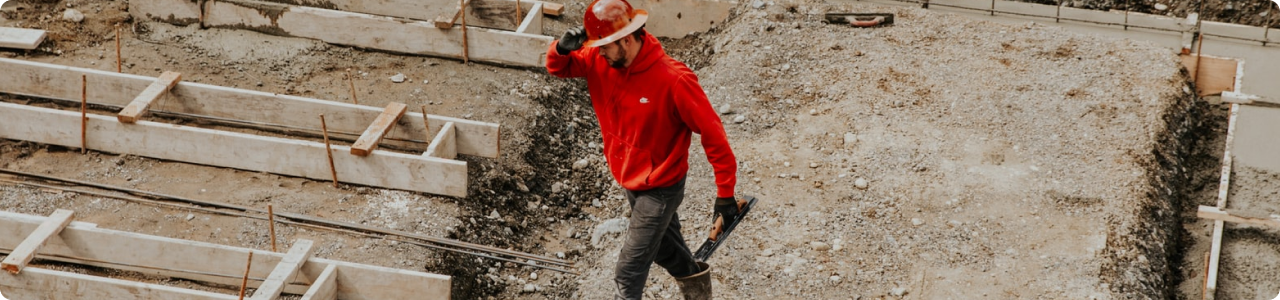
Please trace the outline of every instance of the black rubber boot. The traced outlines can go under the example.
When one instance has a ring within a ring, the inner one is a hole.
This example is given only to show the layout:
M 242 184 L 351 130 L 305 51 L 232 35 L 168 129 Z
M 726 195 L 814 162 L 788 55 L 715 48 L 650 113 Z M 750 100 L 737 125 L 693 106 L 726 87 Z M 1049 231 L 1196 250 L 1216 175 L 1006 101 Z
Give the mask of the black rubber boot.
M 686 277 L 676 278 L 677 283 L 686 300 L 708 300 L 712 299 L 711 269 L 708 263 L 701 262 L 696 262 L 702 271 Z

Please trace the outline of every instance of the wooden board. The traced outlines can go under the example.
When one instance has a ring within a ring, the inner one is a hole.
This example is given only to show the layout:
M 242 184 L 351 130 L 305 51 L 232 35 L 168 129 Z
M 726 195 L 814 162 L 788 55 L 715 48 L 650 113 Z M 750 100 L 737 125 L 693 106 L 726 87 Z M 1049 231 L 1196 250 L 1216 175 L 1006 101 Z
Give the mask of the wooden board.
M 265 0 L 265 2 L 306 6 L 358 13 L 421 20 L 429 20 L 438 16 L 446 14 L 450 11 L 456 12 L 456 1 L 386 0 Z M 486 0 L 486 1 L 510 3 L 513 7 L 515 0 Z M 543 12 L 557 17 L 564 11 L 545 11 Z M 533 1 L 521 0 L 526 5 Z M 471 20 L 468 20 L 469 25 Z
M 424 156 L 434 157 L 448 159 L 456 158 L 457 152 L 456 152 L 454 127 L 452 123 L 446 123 L 444 127 L 438 133 L 429 146 L 427 151 L 424 152 Z
M 1195 77 L 1197 91 L 1201 96 L 1216 95 L 1226 91 L 1235 91 L 1235 87 L 1237 71 L 1237 62 L 1235 59 L 1207 56 L 1202 56 L 1197 64 L 1197 55 L 1180 55 L 1182 61 L 1187 70 L 1189 75 Z
M 36 49 L 40 45 L 47 35 L 46 30 L 7 27 L 0 27 L 0 48 L 10 48 L 28 50 Z
M 336 300 L 336 292 L 337 285 L 335 281 L 336 275 L 336 266 L 330 265 L 323 270 L 300 300 Z
M 132 268 L 137 272 L 239 286 L 244 270 L 244 261 L 250 249 L 97 228 L 92 223 L 72 222 L 57 238 L 51 239 L 41 251 L 41 258 L 70 262 L 93 261 L 112 263 L 84 263 L 88 265 L 124 269 L 121 265 L 147 266 L 149 268 Z M 317 278 L 328 266 L 336 266 L 337 298 L 354 300 L 431 299 L 450 299 L 450 276 L 440 275 L 316 258 L 310 258 L 302 267 L 303 276 L 297 276 L 292 289 L 285 289 L 290 294 L 303 294 L 311 282 L 308 278 Z M 43 222 L 47 217 L 0 211 L 0 248 L 11 249 Z M 254 254 L 250 275 L 250 287 L 256 287 L 283 258 L 285 254 L 254 250 Z M 78 257 L 84 260 L 68 259 L 64 257 Z M 227 283 L 212 281 L 220 278 Z M 10 290 L 4 289 L 7 297 Z
M 1220 180 L 1220 184 L 1217 202 L 1216 204 L 1218 209 L 1225 209 L 1227 200 L 1229 193 L 1231 171 L 1233 164 L 1233 156 L 1232 152 L 1239 113 L 1240 104 L 1231 104 L 1227 133 L 1224 150 Z M 1224 221 L 1215 219 L 1212 233 L 1209 263 L 1207 267 L 1206 277 L 1203 298 L 1207 300 L 1215 299 L 1217 285 L 1216 285 L 1219 262 L 1221 251 L 1221 241 L 1223 237 Z
M 142 92 L 119 113 L 118 120 L 124 123 L 134 123 L 141 117 L 146 114 L 148 108 L 154 100 L 158 99 L 161 95 L 171 89 L 181 79 L 181 74 L 176 72 L 166 71 Z
M 66 225 L 70 224 L 73 211 L 68 210 L 58 209 L 20 244 L 0 264 L 4 270 L 8 271 L 13 274 L 20 274 L 20 270 L 33 259 L 36 252 L 49 238 L 58 235 Z
M 277 125 L 308 130 L 319 134 L 321 128 L 316 116 L 322 113 L 326 115 L 330 134 L 359 135 L 381 112 L 383 108 L 269 93 L 187 82 L 180 82 L 170 91 L 169 97 L 151 110 L 208 116 Z M 37 97 L 73 101 L 78 105 L 82 98 L 79 84 L 52 84 L 58 82 L 79 82 L 81 74 L 87 75 L 89 102 L 93 104 L 121 107 L 153 82 L 155 78 L 135 75 L 0 58 L 0 88 L 0 92 Z M 499 153 L 499 125 L 456 118 L 430 115 L 431 131 L 437 131 L 445 122 L 454 122 L 457 130 L 459 154 L 496 158 Z M 424 128 L 422 113 L 409 113 L 387 134 L 387 138 L 422 140 L 429 135 Z M 424 148 L 429 141 L 423 141 L 420 145 Z
M 329 43 L 401 53 L 427 55 L 453 59 L 462 52 L 461 30 L 440 30 L 430 21 L 416 21 L 349 12 L 244 0 L 226 0 L 206 3 L 204 24 L 209 27 L 220 28 L 245 29 L 276 35 L 316 39 Z M 480 28 L 468 28 L 468 39 L 471 60 L 525 67 L 544 67 L 546 47 L 554 37 Z M 177 16 L 182 12 L 190 12 L 197 3 L 189 0 L 151 0 L 131 2 L 130 13 L 141 21 L 158 21 L 182 24 L 184 19 L 198 18 L 200 14 Z M 473 21 L 468 17 L 469 26 Z
M 1225 211 L 1216 207 L 1200 205 L 1197 213 L 1197 217 L 1202 218 L 1235 223 L 1257 225 L 1268 226 L 1280 228 L 1280 215 L 1254 216 L 1247 216 L 1236 213 Z
M 0 288 L 7 299 L 86 299 L 143 300 L 237 300 L 236 296 L 131 281 L 36 268 L 29 268 L 20 275 L 0 274 Z
M 544 16 L 541 14 L 528 14 L 520 25 L 516 30 L 517 33 L 536 34 L 543 34 L 542 26 Z M 536 11 L 542 9 L 542 3 L 536 3 L 530 10 Z
M 386 134 L 403 116 L 407 109 L 407 104 L 396 102 L 389 103 L 381 114 L 375 119 L 363 133 L 359 139 L 355 142 L 351 148 L 351 154 L 359 156 L 368 156 L 377 146 Z
M 436 18 L 433 22 L 437 28 L 446 29 L 451 28 L 458 23 L 461 16 L 463 16 L 463 8 L 468 6 L 471 0 L 465 0 L 459 5 L 453 9 L 453 13 L 448 15 L 443 15 Z
M 307 259 L 311 257 L 313 242 L 309 240 L 301 239 L 296 241 L 288 252 L 275 267 L 264 282 L 256 289 L 251 300 L 273 300 L 279 297 L 283 290 L 286 283 L 298 273 L 302 265 Z
M 324 144 L 320 142 L 303 141 L 143 121 L 133 124 L 123 124 L 110 117 L 90 114 L 88 118 L 87 140 L 92 149 L 112 153 L 129 154 L 169 160 L 310 178 L 320 180 L 331 180 Z M 381 151 L 366 157 L 340 155 L 334 156 L 334 165 L 342 182 L 460 197 L 467 196 L 467 171 L 466 162 Z M 80 143 L 80 113 L 0 102 L 0 138 L 4 138 L 75 147 Z M 335 145 L 333 149 L 350 152 L 349 147 Z
M 543 5 L 542 10 L 543 14 L 548 15 L 557 16 L 561 16 L 564 10 L 564 6 L 558 3 L 544 2 L 539 3 Z

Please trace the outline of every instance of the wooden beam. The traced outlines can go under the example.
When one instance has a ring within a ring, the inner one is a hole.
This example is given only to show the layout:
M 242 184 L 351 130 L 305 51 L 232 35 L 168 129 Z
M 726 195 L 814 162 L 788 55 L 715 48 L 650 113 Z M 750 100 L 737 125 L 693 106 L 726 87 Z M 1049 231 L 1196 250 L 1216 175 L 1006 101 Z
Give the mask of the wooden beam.
M 451 58 L 462 52 L 461 30 L 440 30 L 430 21 L 415 21 L 357 13 L 246 0 L 221 0 L 208 3 L 205 18 L 206 26 L 216 28 L 248 29 L 269 34 L 316 39 L 330 43 L 393 52 Z M 546 46 L 555 38 L 549 36 L 514 33 L 509 31 L 471 28 L 468 34 L 471 60 L 525 67 L 544 67 Z M 188 0 L 151 0 L 130 3 L 130 13 L 139 21 L 157 21 L 181 24 L 183 19 L 197 19 L 199 14 L 180 16 L 181 13 L 198 10 L 183 7 L 196 7 L 198 3 Z M 503 16 L 511 23 L 509 13 Z
M 407 104 L 397 102 L 393 102 L 388 104 L 381 114 L 375 119 L 363 133 L 359 139 L 355 142 L 351 148 L 351 154 L 359 156 L 367 156 L 375 149 L 386 134 L 403 116 L 407 110 Z
M 545 2 L 541 2 L 542 6 L 542 13 L 547 15 L 556 16 L 561 16 L 564 10 L 564 5 L 557 3 Z
M 1272 214 L 1249 215 L 1248 212 L 1239 211 L 1233 212 L 1229 211 L 1225 211 L 1216 207 L 1201 205 L 1198 210 L 1197 217 L 1207 219 L 1237 223 L 1255 225 L 1270 226 L 1280 228 L 1280 215 Z
M 457 154 L 456 149 L 454 127 L 453 123 L 450 122 L 445 124 L 432 141 L 428 148 L 424 153 L 424 156 L 448 159 L 455 159 Z
M 97 228 L 94 224 L 73 221 L 58 238 L 51 239 L 41 251 L 41 259 L 45 259 L 133 271 L 145 274 L 164 276 L 235 286 L 240 285 L 245 259 L 251 249 Z M 449 299 L 451 283 L 448 276 L 309 257 L 302 267 L 303 276 L 297 276 L 285 291 L 292 294 L 304 294 L 311 283 L 310 278 L 316 278 L 329 266 L 336 266 L 337 297 L 341 299 Z M 41 224 L 46 217 L 0 211 L 0 248 L 11 249 L 21 242 L 23 237 Z M 284 257 L 283 253 L 255 251 L 249 280 L 251 286 L 265 278 Z M 26 276 L 31 267 L 20 276 L 6 276 L 0 271 L 0 285 L 4 278 Z M 56 289 L 37 289 L 31 292 L 47 293 Z M 44 297 L 13 298 L 18 299 L 48 299 Z M 110 297 L 104 298 L 88 297 L 92 299 L 115 299 Z M 7 297 L 11 290 L 3 289 Z
M 278 298 L 283 291 L 286 281 L 295 276 L 312 253 L 313 242 L 309 240 L 299 239 L 294 244 L 289 251 L 269 275 L 266 280 L 254 293 L 252 300 L 273 300 Z
M 1231 171 L 1233 163 L 1233 156 L 1232 152 L 1236 127 L 1240 106 L 1239 104 L 1231 104 L 1227 133 L 1224 150 L 1217 203 L 1217 208 L 1221 209 L 1225 209 L 1229 194 L 1230 180 Z M 1202 297 L 1208 300 L 1212 300 L 1216 298 L 1217 280 L 1219 262 L 1221 251 L 1221 241 L 1223 237 L 1224 221 L 1220 220 L 1215 220 L 1212 235 L 1209 262 L 1206 273 L 1205 286 Z
M 444 15 L 437 17 L 434 21 L 435 26 L 438 28 L 445 29 L 451 28 L 457 23 L 460 18 L 464 13 L 464 7 L 468 6 L 471 0 L 464 0 L 461 4 L 456 7 L 451 17 L 445 16 Z
M 1225 91 L 1221 93 L 1221 98 L 1223 102 L 1237 104 L 1249 104 L 1260 99 L 1261 98 L 1257 96 L 1229 91 Z
M 58 209 L 47 219 L 6 257 L 0 265 L 5 270 L 13 274 L 19 274 L 22 268 L 33 259 L 37 250 L 44 245 L 49 238 L 58 235 L 66 225 L 70 223 L 74 211 Z
M 332 180 L 330 171 L 324 163 L 326 159 L 325 145 L 319 142 L 303 141 L 145 121 L 140 121 L 133 125 L 119 123 L 113 118 L 90 114 L 87 125 L 97 134 L 88 137 L 88 144 L 98 151 L 143 156 L 162 159 L 303 177 L 319 180 Z M 380 151 L 367 157 L 341 155 L 333 157 L 339 174 L 358 174 L 362 176 L 343 176 L 342 182 L 459 197 L 467 196 L 467 162 Z M 79 113 L 75 112 L 0 102 L 0 138 L 21 140 L 72 147 L 79 145 Z M 336 151 L 351 151 L 343 146 L 333 146 Z
M 6 27 L 0 27 L 0 48 L 10 48 L 28 50 L 36 49 L 40 45 L 47 35 L 46 30 Z
M 147 113 L 147 110 L 151 103 L 176 85 L 181 78 L 181 74 L 176 72 L 166 71 L 143 91 L 118 114 L 118 121 L 125 123 L 134 123 L 140 118 Z
M 1237 61 L 1234 59 L 1210 56 L 1204 55 L 1197 60 L 1197 55 L 1181 55 L 1182 61 L 1189 74 L 1196 74 L 1200 78 L 1192 78 L 1196 83 L 1196 89 L 1200 96 L 1216 95 L 1226 91 L 1235 91 L 1235 87 L 1237 71 Z
M 247 90 L 187 82 L 180 82 L 170 92 L 169 97 L 151 110 L 237 120 L 311 131 L 320 136 L 320 126 L 314 118 L 319 114 L 326 114 L 331 135 L 357 136 L 381 113 L 382 108 Z M 21 60 L 0 58 L 0 92 L 80 102 L 81 90 L 79 86 L 48 83 L 79 81 L 82 73 L 88 76 L 88 92 L 96 96 L 91 104 L 122 107 L 156 79 L 150 77 L 40 63 Z M 498 157 L 499 125 L 443 116 L 429 115 L 432 132 L 438 130 L 446 122 L 454 122 L 458 133 L 458 152 L 462 154 L 494 158 Z M 388 132 L 386 139 L 417 140 L 416 147 L 423 147 L 430 141 L 423 137 L 430 136 L 422 121 L 423 115 L 419 113 L 407 113 L 404 123 Z
M 542 28 L 543 14 L 531 13 L 526 16 L 520 25 L 516 30 L 517 33 L 536 34 L 542 34 Z M 529 9 L 533 11 L 537 11 L 542 9 L 542 3 L 536 3 Z
M 335 283 L 336 273 L 336 266 L 330 265 L 324 269 L 319 276 L 303 296 L 300 300 L 336 300 L 337 284 Z
M 0 275 L 0 287 L 5 297 L 13 299 L 77 299 L 154 300 L 236 300 L 235 296 L 188 289 L 73 273 L 37 268 L 26 269 L 21 275 Z

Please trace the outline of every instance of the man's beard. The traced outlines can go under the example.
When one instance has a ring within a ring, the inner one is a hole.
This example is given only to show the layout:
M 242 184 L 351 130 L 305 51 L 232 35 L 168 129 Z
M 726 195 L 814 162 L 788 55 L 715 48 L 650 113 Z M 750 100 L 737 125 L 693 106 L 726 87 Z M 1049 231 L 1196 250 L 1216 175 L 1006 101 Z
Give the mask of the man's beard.
M 625 59 L 612 60 L 607 58 L 606 57 L 606 61 L 609 63 L 610 67 L 617 69 L 621 69 L 625 68 Z

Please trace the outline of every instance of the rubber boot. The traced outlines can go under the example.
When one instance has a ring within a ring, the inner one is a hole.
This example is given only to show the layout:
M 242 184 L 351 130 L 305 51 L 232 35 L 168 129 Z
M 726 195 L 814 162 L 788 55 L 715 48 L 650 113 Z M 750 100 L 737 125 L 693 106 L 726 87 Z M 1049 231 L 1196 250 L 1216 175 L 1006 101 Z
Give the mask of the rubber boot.
M 711 269 L 708 263 L 700 262 L 696 262 L 702 271 L 692 275 L 684 277 L 676 278 L 677 283 L 686 300 L 708 300 L 712 299 Z

